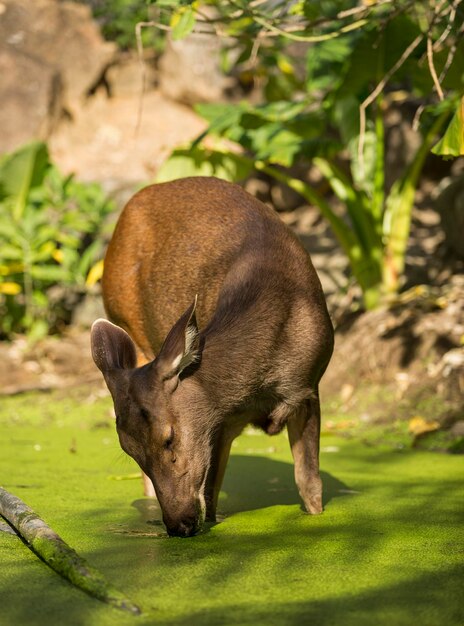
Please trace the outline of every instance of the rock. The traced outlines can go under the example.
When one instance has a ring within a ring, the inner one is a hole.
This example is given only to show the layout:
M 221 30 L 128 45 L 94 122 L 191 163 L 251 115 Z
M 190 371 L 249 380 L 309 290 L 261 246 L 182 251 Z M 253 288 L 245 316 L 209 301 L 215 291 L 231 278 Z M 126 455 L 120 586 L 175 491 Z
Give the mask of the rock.
M 101 377 L 92 360 L 88 332 L 71 332 L 59 337 L 47 337 L 37 344 L 31 346 L 23 339 L 19 339 L 10 344 L 0 341 L 0 395 L 6 395 L 22 393 L 34 390 L 47 390 L 57 388 L 67 388 L 75 386 L 87 386 L 91 384 L 96 388 L 101 388 Z
M 303 205 L 305 201 L 300 195 L 285 185 L 281 184 L 274 184 L 271 189 L 271 196 L 273 205 L 277 211 L 291 211 Z
M 442 191 L 435 201 L 435 205 L 441 216 L 441 223 L 446 237 L 445 242 L 446 246 L 454 252 L 459 258 L 464 259 L 464 175 L 461 176 L 450 182 Z
M 450 429 L 450 434 L 454 436 L 455 437 L 464 437 L 464 420 L 460 420 L 456 422 L 455 422 L 451 428 Z
M 443 356 L 437 365 L 431 371 L 431 379 L 435 382 L 438 393 L 451 401 L 456 406 L 462 406 L 464 410 L 464 346 L 447 351 Z
M 246 191 L 258 199 L 262 202 L 266 203 L 271 204 L 270 193 L 271 184 L 267 178 L 263 178 L 259 174 L 250 176 L 244 183 L 244 187 Z
M 336 397 L 340 409 L 360 414 L 368 408 L 374 420 L 410 419 L 410 430 L 415 435 L 414 446 L 460 453 L 464 451 L 455 432 L 450 430 L 456 422 L 464 419 L 464 277 L 456 276 L 444 287 L 418 286 L 400 295 L 394 306 L 345 317 L 336 329 L 334 355 L 320 384 L 321 397 Z M 431 429 L 450 433 L 443 440 L 431 433 Z M 349 386 L 353 387 L 355 391 L 347 404 Z
M 0 15 L 0 98 L 2 105 L 0 112 L 0 127 L 8 130 L 0 135 L 0 152 L 11 151 L 29 139 L 47 137 L 54 128 L 59 117 L 66 113 L 71 114 L 81 106 L 83 100 L 99 80 L 115 53 L 115 44 L 104 42 L 87 6 L 80 4 L 55 0 L 2 0 Z
M 385 155 L 386 164 L 385 171 L 386 186 L 388 190 L 396 179 L 403 174 L 404 170 L 412 159 L 422 140 L 420 133 L 416 132 L 412 129 L 412 123 L 411 112 L 407 106 L 393 106 L 390 107 L 386 113 L 386 141 L 388 148 Z
M 74 172 L 81 181 L 100 181 L 111 195 L 115 190 L 122 189 L 121 201 L 127 200 L 142 184 L 152 181 L 160 165 L 173 149 L 182 142 L 191 140 L 205 129 L 206 124 L 189 108 L 169 101 L 156 91 L 147 92 L 143 98 L 142 115 L 138 121 L 140 100 L 138 95 L 121 98 L 108 98 L 100 89 L 78 113 L 72 122 L 62 124 L 50 139 L 49 146 L 53 160 L 65 174 Z
M 119 55 L 117 61 L 109 67 L 105 74 L 105 80 L 108 86 L 109 93 L 111 97 L 116 97 L 141 96 L 143 87 L 145 92 L 154 87 L 156 83 L 156 73 L 154 65 L 154 59 L 152 55 L 146 54 L 145 55 L 143 68 L 138 58 L 132 53 L 124 53 Z
M 175 101 L 190 104 L 201 102 L 215 102 L 221 99 L 226 86 L 227 80 L 219 69 L 221 42 L 219 38 L 211 35 L 194 33 L 179 41 L 168 40 L 166 48 L 161 58 L 159 66 L 159 81 L 161 92 L 167 97 Z
M 45 138 L 53 131 L 60 117 L 63 106 L 62 95 L 62 83 L 59 71 L 39 59 L 35 59 L 22 53 L 0 48 L 0 98 L 2 104 L 0 108 L 0 153 L 11 151 L 32 138 Z
M 94 321 L 99 318 L 106 318 L 106 314 L 104 309 L 100 290 L 93 292 L 87 293 L 83 300 L 73 309 L 72 322 L 73 326 L 81 328 L 90 328 Z
M 340 394 L 341 401 L 345 404 L 346 403 L 351 399 L 355 391 L 355 389 L 353 385 L 347 384 L 342 384 Z
M 418 287 L 402 294 L 395 306 L 371 311 L 346 319 L 337 329 L 334 355 L 322 382 L 322 386 L 328 393 L 340 391 L 340 381 L 358 387 L 361 381 L 367 384 L 390 384 L 395 387 L 401 397 L 406 391 L 409 398 L 418 389 L 427 387 L 453 405 L 458 405 L 462 400 L 464 389 L 464 348 L 460 346 L 464 332 L 463 316 L 464 306 L 464 285 L 457 279 L 442 289 Z

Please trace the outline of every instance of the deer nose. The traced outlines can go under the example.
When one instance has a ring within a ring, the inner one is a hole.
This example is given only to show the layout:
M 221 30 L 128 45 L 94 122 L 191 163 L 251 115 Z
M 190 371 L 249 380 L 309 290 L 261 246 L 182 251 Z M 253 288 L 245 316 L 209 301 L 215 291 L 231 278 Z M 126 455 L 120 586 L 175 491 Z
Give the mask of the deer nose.
M 181 521 L 176 524 L 172 524 L 166 525 L 168 534 L 171 536 L 180 537 L 184 538 L 193 536 L 198 530 L 198 526 L 194 518 L 189 518 Z

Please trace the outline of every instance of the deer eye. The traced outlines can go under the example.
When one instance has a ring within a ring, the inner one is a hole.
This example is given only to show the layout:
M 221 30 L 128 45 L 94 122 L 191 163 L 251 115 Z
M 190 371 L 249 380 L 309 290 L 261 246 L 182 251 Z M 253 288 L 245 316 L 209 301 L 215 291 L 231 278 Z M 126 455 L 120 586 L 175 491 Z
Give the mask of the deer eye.
M 173 443 L 174 437 L 174 431 L 172 425 L 170 431 L 169 435 L 166 440 L 165 440 L 163 445 L 165 449 L 170 450 Z
M 147 422 L 151 421 L 150 420 L 150 415 L 149 411 L 144 408 L 141 408 L 140 410 L 140 414 L 143 419 Z

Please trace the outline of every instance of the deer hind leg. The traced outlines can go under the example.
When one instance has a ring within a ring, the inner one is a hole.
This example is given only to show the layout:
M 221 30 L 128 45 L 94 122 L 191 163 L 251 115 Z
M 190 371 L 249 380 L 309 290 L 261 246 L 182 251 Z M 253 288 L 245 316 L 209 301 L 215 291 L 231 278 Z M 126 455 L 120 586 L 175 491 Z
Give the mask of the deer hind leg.
M 287 425 L 291 448 L 294 460 L 295 472 L 295 480 L 301 497 L 308 512 L 312 514 L 318 514 L 322 512 L 322 483 L 319 473 L 319 450 L 320 428 L 320 405 L 317 391 L 306 404 L 289 419 Z

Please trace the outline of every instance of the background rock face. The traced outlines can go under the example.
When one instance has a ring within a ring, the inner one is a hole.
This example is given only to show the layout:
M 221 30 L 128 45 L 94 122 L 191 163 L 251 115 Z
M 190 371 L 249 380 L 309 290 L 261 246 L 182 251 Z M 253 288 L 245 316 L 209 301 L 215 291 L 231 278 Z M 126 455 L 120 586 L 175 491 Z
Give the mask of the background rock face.
M 448 183 L 436 200 L 436 207 L 440 213 L 441 217 L 441 222 L 445 235 L 445 240 L 447 245 L 459 258 L 464 259 L 464 175 L 462 172 L 460 176 Z
M 0 100 L 2 104 L 0 111 L 0 152 L 11 151 L 30 138 L 47 138 L 59 119 L 65 113 L 73 115 L 86 95 L 98 81 L 115 54 L 115 45 L 103 41 L 97 26 L 93 21 L 88 7 L 70 2 L 59 2 L 55 0 L 1 0 L 0 5 Z
M 219 68 L 219 54 L 221 42 L 217 37 L 200 34 L 192 34 L 185 39 L 178 41 L 169 40 L 160 63 L 160 74 L 159 78 L 161 92 L 167 97 L 175 101 L 189 104 L 200 102 L 214 102 L 221 99 L 226 83 L 225 79 Z
M 3 43 L 3 49 L 0 49 L 0 98 L 1 102 L 0 113 L 0 153 L 12 150 L 34 137 L 48 137 L 62 111 L 62 84 L 59 72 L 53 67 L 39 59 L 34 58 L 22 53 L 11 51 Z M 0 33 L 0 40 L 5 40 Z M 0 16 L 0 31 L 2 25 Z

